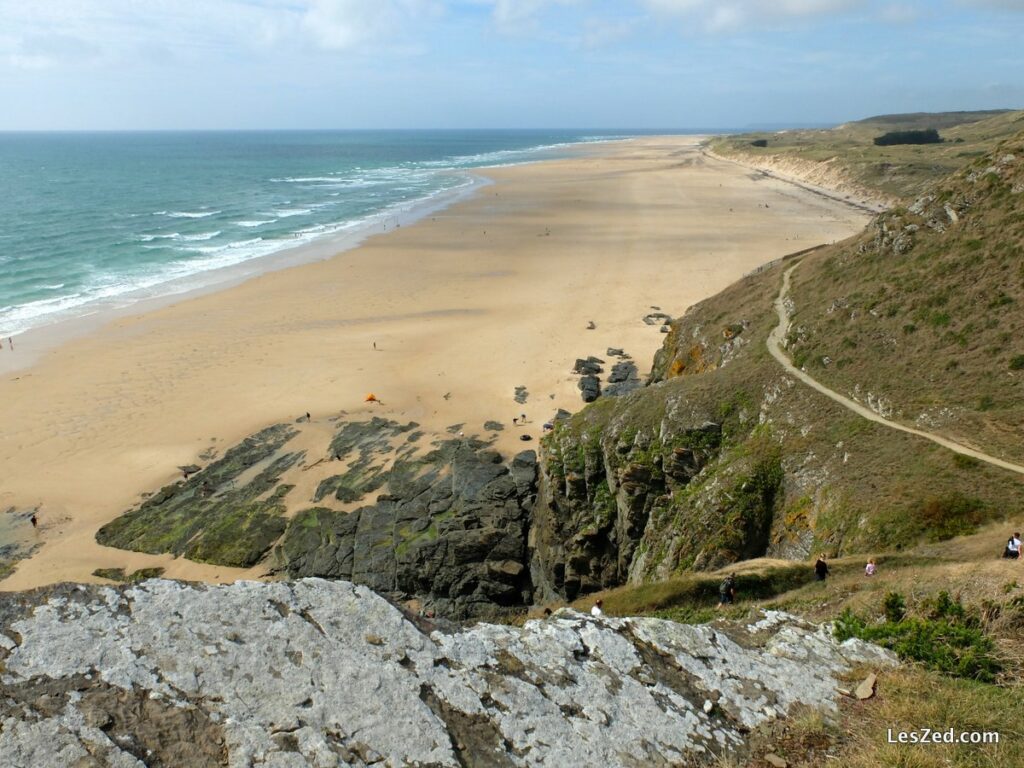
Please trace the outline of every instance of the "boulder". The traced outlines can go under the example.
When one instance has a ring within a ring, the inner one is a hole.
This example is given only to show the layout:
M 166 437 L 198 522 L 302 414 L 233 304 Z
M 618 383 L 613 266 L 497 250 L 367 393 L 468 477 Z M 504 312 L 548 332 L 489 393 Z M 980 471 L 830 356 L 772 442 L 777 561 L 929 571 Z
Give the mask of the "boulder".
M 585 359 L 580 358 L 576 360 L 573 369 L 573 373 L 584 375 L 595 375 L 603 372 L 603 368 L 601 364 L 604 361 L 594 357 L 589 357 Z
M 600 381 L 595 375 L 582 376 L 578 383 L 578 387 L 581 391 L 583 402 L 590 403 L 597 399 L 601 393 Z

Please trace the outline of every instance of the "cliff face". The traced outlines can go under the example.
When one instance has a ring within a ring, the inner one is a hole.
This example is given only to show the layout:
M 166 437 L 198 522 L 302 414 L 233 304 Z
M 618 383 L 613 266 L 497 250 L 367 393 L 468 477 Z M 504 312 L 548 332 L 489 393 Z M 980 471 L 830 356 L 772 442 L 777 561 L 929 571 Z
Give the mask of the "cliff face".
M 743 756 L 749 730 L 804 705 L 828 714 L 836 709 L 836 677 L 857 663 L 892 664 L 889 654 L 859 641 L 836 642 L 829 631 L 774 612 L 752 626 L 688 626 L 655 619 L 597 619 L 566 610 L 521 628 L 483 624 L 454 632 L 418 623 L 363 586 L 313 579 L 287 584 L 238 583 L 220 588 L 154 580 L 122 590 L 69 585 L 0 597 L 0 747 L 4 765 L 23 767 L 82 765 L 268 766 L 377 765 L 472 766 L 718 764 L 718 755 Z
M 786 340 L 794 363 L 878 411 L 985 447 L 1012 460 L 1020 451 L 1021 411 L 1016 393 L 1024 366 L 1024 349 L 1018 343 L 1024 320 L 1017 308 L 1024 297 L 1016 254 L 1022 245 L 1021 213 L 1024 137 L 1016 137 L 938 186 L 910 207 L 883 213 L 863 234 L 839 244 L 806 252 L 749 276 L 673 322 L 646 389 L 612 401 L 598 402 L 563 422 L 542 442 L 540 495 L 531 536 L 534 582 L 543 592 L 572 596 L 624 583 L 663 579 L 685 570 L 706 569 L 760 555 L 803 559 L 818 550 L 840 555 L 966 533 L 1024 501 L 1017 477 L 865 420 L 791 378 L 766 352 L 766 338 L 778 320 L 773 307 L 784 269 L 800 260 L 789 301 L 794 321 Z

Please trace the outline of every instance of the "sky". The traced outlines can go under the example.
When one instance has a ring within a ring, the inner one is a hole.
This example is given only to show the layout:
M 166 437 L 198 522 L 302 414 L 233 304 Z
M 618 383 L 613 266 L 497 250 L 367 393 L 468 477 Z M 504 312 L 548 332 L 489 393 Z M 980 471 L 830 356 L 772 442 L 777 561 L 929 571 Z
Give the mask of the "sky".
M 0 130 L 245 129 L 274 128 L 668 128 L 717 129 L 832 124 L 880 113 L 1024 107 L 1024 0 L 0 0 Z

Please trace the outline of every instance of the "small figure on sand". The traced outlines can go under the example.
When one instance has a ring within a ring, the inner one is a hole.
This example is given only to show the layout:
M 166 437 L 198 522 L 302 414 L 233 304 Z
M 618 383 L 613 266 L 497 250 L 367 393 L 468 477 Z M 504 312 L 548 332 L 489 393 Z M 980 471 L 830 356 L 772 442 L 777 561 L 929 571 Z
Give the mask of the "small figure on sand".
M 378 399 L 376 395 L 370 392 L 365 398 L 365 402 L 370 402 L 375 403 L 379 405 L 383 405 L 382 401 Z
M 308 423 L 311 419 L 311 416 L 309 412 L 306 412 L 305 414 L 305 418 Z
M 35 512 L 33 512 L 30 518 L 31 525 L 34 529 L 38 528 L 38 520 L 37 516 Z
M 518 417 L 513 417 L 513 423 L 514 425 L 518 425 L 519 421 Z
M 527 418 L 525 413 L 520 415 L 520 422 L 524 424 L 527 422 Z
M 14 349 L 13 341 L 13 337 L 9 337 L 8 340 L 10 350 L 13 351 Z
M 373 343 L 373 348 L 376 352 L 377 349 L 377 346 L 375 340 Z

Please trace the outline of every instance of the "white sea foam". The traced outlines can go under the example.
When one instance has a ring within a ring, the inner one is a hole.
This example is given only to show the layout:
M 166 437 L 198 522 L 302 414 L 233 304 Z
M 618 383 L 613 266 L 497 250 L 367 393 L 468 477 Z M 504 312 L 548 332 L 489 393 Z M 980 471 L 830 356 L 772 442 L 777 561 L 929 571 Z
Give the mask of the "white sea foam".
M 165 216 L 172 218 L 188 218 L 192 219 L 199 218 L 204 218 L 222 213 L 218 210 L 213 211 L 185 212 L 174 211 L 170 212 L 162 212 Z
M 255 237 L 222 244 L 203 244 L 223 234 L 221 230 L 200 233 L 150 232 L 136 235 L 137 246 L 147 250 L 168 249 L 190 252 L 188 257 L 153 265 L 143 274 L 95 276 L 97 281 L 65 296 L 29 302 L 0 310 L 0 325 L 11 334 L 39 324 L 46 315 L 84 314 L 82 305 L 99 300 L 123 299 L 125 304 L 161 292 L 175 292 L 199 285 L 202 273 L 234 265 L 348 231 L 372 231 L 382 223 L 417 215 L 413 212 L 429 210 L 433 201 L 480 182 L 465 171 L 475 166 L 529 162 L 544 153 L 565 145 L 549 145 L 520 150 L 509 150 L 452 157 L 441 160 L 404 163 L 376 168 L 355 168 L 344 175 L 316 175 L 287 177 L 271 180 L 293 185 L 295 200 L 276 200 L 277 207 L 260 212 L 252 211 L 253 218 L 235 221 L 233 225 L 251 230 L 293 217 L 303 217 L 343 201 L 374 208 L 391 196 L 404 197 L 363 216 L 340 221 L 313 224 L 274 238 Z M 173 219 L 203 219 L 223 213 L 220 209 L 162 210 L 150 214 Z M 47 286 L 58 291 L 64 284 Z

